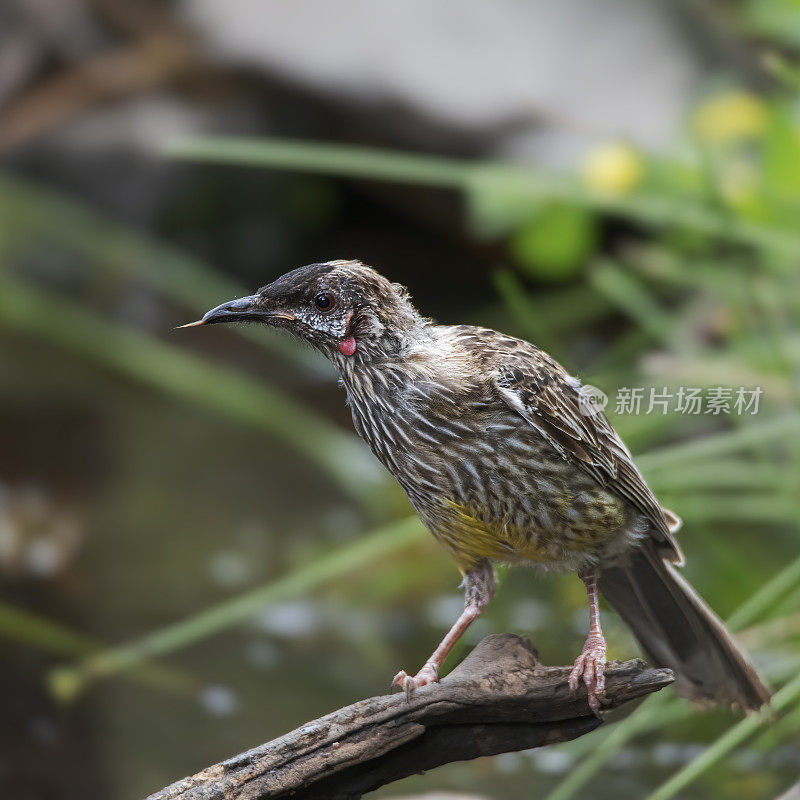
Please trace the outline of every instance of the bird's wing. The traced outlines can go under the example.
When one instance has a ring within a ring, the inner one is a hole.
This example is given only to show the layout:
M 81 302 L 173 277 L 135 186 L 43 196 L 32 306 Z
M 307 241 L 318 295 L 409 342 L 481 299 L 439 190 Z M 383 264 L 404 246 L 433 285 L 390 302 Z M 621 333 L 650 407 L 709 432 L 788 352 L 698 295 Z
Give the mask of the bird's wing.
M 514 347 L 499 346 L 495 351 L 492 381 L 497 393 L 508 406 L 536 428 L 565 459 L 569 459 L 598 482 L 628 502 L 651 521 L 651 531 L 664 556 L 681 564 L 684 558 L 672 533 L 677 527 L 676 518 L 669 512 L 662 508 L 637 468 L 627 447 L 600 410 L 586 402 L 586 392 L 582 396 L 580 382 L 568 374 L 554 359 L 534 346 L 520 340 L 513 340 Z

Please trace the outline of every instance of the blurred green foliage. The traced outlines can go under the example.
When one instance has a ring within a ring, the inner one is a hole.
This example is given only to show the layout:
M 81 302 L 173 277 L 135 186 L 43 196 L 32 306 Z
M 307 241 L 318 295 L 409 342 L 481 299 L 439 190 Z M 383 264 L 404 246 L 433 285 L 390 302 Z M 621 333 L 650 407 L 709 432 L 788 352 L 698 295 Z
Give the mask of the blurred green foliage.
M 720 88 L 698 103 L 674 152 L 648 154 L 626 143 L 606 142 L 572 172 L 551 172 L 501 163 L 479 163 L 322 144 L 266 140 L 204 139 L 172 143 L 167 152 L 188 159 L 443 187 L 463 193 L 470 236 L 502 243 L 507 260 L 491 269 L 497 297 L 479 311 L 485 322 L 531 339 L 579 369 L 585 381 L 603 387 L 764 387 L 759 416 L 608 413 L 633 450 L 646 450 L 638 462 L 663 502 L 686 518 L 686 540 L 699 555 L 689 566 L 723 614 L 739 607 L 729 621 L 753 640 L 757 660 L 778 688 L 773 719 L 753 717 L 737 722 L 725 712 L 711 712 L 704 733 L 710 747 L 650 795 L 661 800 L 672 797 L 709 770 L 725 770 L 719 760 L 764 728 L 755 746 L 774 748 L 800 733 L 800 647 L 796 622 L 800 585 L 797 555 L 800 472 L 800 418 L 797 413 L 800 370 L 800 230 L 800 136 L 795 89 L 788 83 L 766 98 L 735 87 Z M 393 524 L 337 548 L 313 547 L 304 565 L 276 583 L 257 588 L 126 644 L 97 652 L 96 643 L 9 606 L 0 608 L 0 634 L 83 661 L 57 670 L 53 684 L 62 695 L 76 696 L 92 679 L 123 672 L 246 621 L 267 604 L 315 592 L 338 581 L 345 597 L 359 592 L 344 579 L 355 567 L 397 558 L 393 579 L 380 580 L 384 594 L 403 597 L 418 578 L 414 564 L 401 565 L 401 555 L 421 534 L 356 440 L 273 384 L 184 351 L 184 340 L 135 329 L 98 314 L 93 280 L 132 280 L 196 313 L 244 291 L 206 265 L 117 226 L 74 203 L 6 176 L 0 180 L 0 215 L 14 223 L 0 230 L 0 328 L 39 341 L 155 390 L 207 408 L 283 444 L 311 463 L 375 519 L 394 519 Z M 551 800 L 571 798 L 635 737 L 653 742 L 667 731 L 679 740 L 699 712 L 664 692 L 623 720 L 561 749 L 581 758 L 578 765 L 549 796 Z M 83 291 L 60 291 L 24 268 L 34 241 L 74 252 Z M 744 4 L 744 19 L 753 29 L 800 47 L 797 28 L 782 21 L 794 3 L 772 0 Z M 296 355 L 289 345 L 246 328 L 241 331 L 281 358 Z M 155 679 L 167 668 L 148 665 Z M 611 643 L 625 647 L 624 633 Z
M 516 263 L 533 278 L 547 281 L 572 278 L 581 271 L 586 260 L 595 251 L 597 236 L 597 221 L 591 213 L 578 206 L 560 203 L 544 204 L 528 222 L 518 228 L 513 234 L 509 242 L 510 252 Z

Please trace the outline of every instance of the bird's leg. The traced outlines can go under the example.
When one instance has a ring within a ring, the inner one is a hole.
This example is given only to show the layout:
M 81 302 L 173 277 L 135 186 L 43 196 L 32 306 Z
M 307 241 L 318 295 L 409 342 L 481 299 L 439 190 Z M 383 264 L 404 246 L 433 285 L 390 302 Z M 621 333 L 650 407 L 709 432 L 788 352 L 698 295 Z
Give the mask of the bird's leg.
M 576 692 L 581 676 L 587 688 L 588 702 L 590 707 L 595 714 L 599 716 L 600 702 L 605 692 L 604 670 L 606 662 L 606 643 L 602 632 L 599 617 L 598 573 L 594 570 L 578 573 L 585 585 L 589 601 L 590 621 L 589 633 L 581 654 L 576 659 L 568 680 L 570 689 Z
M 495 588 L 492 565 L 487 561 L 483 561 L 473 570 L 466 573 L 463 584 L 465 588 L 465 609 L 428 660 L 415 676 L 410 676 L 403 670 L 397 673 L 391 684 L 401 686 L 409 700 L 414 690 L 428 684 L 439 681 L 439 670 L 452 648 L 469 626 L 485 609 L 494 594 Z

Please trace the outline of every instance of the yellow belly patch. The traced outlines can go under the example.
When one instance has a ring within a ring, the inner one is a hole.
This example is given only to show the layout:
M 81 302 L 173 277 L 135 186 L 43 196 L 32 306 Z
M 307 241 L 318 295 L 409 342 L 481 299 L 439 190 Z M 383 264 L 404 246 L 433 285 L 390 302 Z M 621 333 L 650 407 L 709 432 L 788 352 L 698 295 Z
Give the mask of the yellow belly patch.
M 434 529 L 434 533 L 451 552 L 462 574 L 481 560 L 488 559 L 511 562 L 525 561 L 545 564 L 562 560 L 574 554 L 590 552 L 599 547 L 620 530 L 623 520 L 623 515 L 619 507 L 606 511 L 602 522 L 595 517 L 593 525 L 559 523 L 548 529 L 522 528 L 503 520 L 483 519 L 480 511 L 447 500 L 449 511 Z

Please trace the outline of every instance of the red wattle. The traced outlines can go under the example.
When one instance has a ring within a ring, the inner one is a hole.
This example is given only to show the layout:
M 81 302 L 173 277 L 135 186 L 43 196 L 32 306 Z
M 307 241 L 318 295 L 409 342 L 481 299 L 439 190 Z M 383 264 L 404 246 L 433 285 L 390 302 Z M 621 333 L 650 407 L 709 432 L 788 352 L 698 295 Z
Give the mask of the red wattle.
M 342 353 L 347 356 L 352 356 L 356 349 L 356 341 L 354 337 L 350 336 L 340 342 L 339 348 Z

